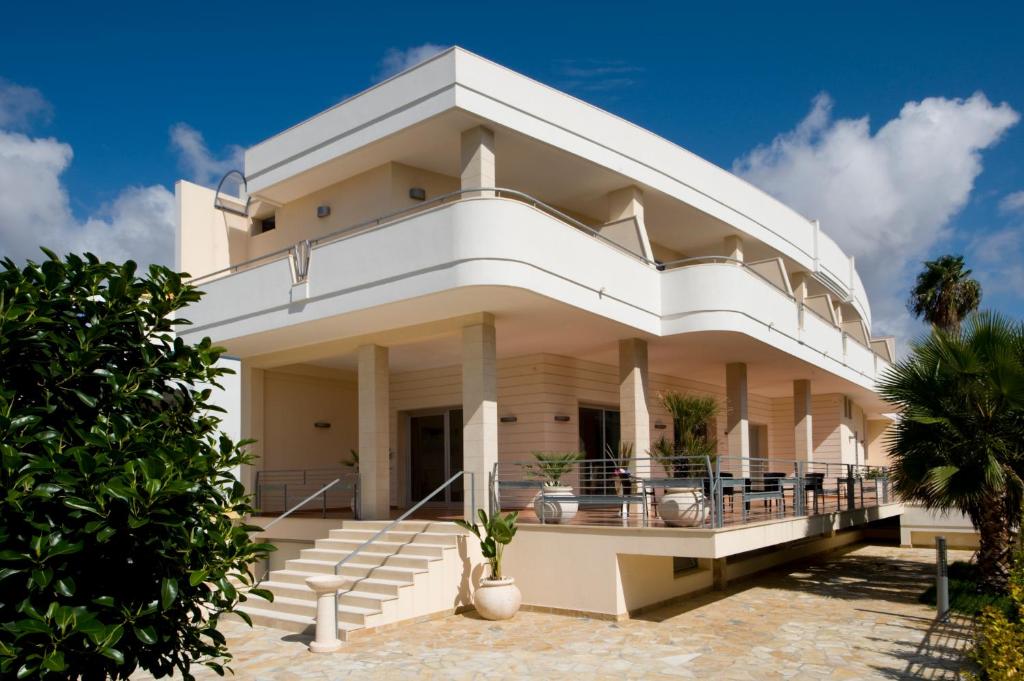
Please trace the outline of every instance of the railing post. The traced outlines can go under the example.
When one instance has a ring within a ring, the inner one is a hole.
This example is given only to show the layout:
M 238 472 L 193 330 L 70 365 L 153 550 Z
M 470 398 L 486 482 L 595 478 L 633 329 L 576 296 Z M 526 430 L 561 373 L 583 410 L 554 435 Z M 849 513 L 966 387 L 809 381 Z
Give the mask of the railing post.
M 855 501 L 853 465 L 847 464 L 847 479 L 846 483 L 847 491 L 847 510 L 855 510 Z
M 886 505 L 889 501 L 889 485 L 888 468 L 883 466 L 881 473 L 882 478 L 882 500 Z
M 804 481 L 804 462 L 796 460 L 795 465 L 796 482 L 794 488 L 794 509 L 795 515 L 800 516 L 806 515 L 806 491 Z
M 327 512 L 327 493 L 325 489 L 322 494 L 322 518 L 326 518 Z
M 714 481 L 715 525 L 718 529 L 724 527 L 724 491 L 721 482 L 721 457 L 716 457 L 713 483 Z
M 949 608 L 947 549 L 947 542 L 945 536 L 938 536 L 936 539 L 936 559 L 937 563 L 936 590 L 937 620 L 945 622 L 948 618 Z
M 261 475 L 262 471 L 257 470 L 255 476 L 255 508 L 258 510 L 262 510 Z

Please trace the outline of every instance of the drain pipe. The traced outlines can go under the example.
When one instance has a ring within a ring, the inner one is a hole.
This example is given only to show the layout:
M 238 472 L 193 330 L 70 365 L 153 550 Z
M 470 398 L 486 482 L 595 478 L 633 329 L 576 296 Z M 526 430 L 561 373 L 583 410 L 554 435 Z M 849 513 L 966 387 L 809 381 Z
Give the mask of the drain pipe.
M 936 537 L 936 556 L 937 564 L 936 589 L 937 619 L 942 622 L 947 621 L 949 611 L 948 568 L 947 541 L 943 535 Z

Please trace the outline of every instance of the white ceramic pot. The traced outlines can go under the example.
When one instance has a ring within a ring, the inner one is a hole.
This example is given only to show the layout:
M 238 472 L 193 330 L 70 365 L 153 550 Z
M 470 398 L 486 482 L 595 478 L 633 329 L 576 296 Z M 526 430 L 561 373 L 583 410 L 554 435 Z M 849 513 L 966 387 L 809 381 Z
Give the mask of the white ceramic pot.
M 666 525 L 676 527 L 691 527 L 703 524 L 705 517 L 704 493 L 700 490 L 683 488 L 668 488 L 657 506 L 659 515 Z
M 497 579 L 483 579 L 474 594 L 474 605 L 477 611 L 485 620 L 506 620 L 512 618 L 520 608 L 522 599 L 521 592 L 515 584 L 513 578 Z
M 556 524 L 569 522 L 575 517 L 578 510 L 578 506 L 572 486 L 545 486 L 542 493 L 538 493 L 533 502 L 534 509 L 538 519 L 543 519 L 544 523 Z M 568 497 L 564 501 L 556 497 Z

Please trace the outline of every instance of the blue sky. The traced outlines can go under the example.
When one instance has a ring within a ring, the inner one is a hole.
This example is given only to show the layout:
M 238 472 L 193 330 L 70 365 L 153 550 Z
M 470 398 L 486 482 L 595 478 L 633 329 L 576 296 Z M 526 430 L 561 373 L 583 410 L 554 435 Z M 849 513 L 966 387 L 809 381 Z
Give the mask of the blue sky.
M 870 277 L 882 323 L 904 337 L 915 331 L 900 314 L 910 271 L 922 258 L 949 251 L 965 252 L 986 286 L 986 304 L 1024 317 L 1019 286 L 1024 286 L 1024 193 L 1016 203 L 1012 193 L 1024 190 L 1024 127 L 1016 122 L 1016 112 L 1024 112 L 1024 54 L 1019 31 L 1024 12 L 1020 3 L 847 3 L 831 10 L 822 3 L 733 3 L 714 10 L 712 4 L 656 3 L 428 3 L 178 3 L 160 6 L 135 3 L 69 4 L 60 11 L 40 3 L 17 3 L 5 9 L 0 32 L 0 97 L 8 96 L 6 119 L 0 98 L 0 129 L 20 149 L 48 153 L 33 180 L 0 169 L 0 253 L 18 254 L 33 220 L 73 221 L 72 229 L 93 230 L 83 243 L 101 250 L 106 226 L 139 236 L 152 228 L 135 208 L 166 209 L 165 189 L 179 176 L 207 180 L 232 162 L 238 146 L 248 146 L 369 86 L 386 71 L 389 50 L 395 63 L 419 46 L 457 44 L 616 113 L 764 186 L 803 211 L 843 212 L 822 225 L 842 243 L 868 221 L 877 226 L 862 239 L 878 244 L 906 227 L 911 263 L 884 264 L 891 251 L 861 242 L 858 263 Z M 6 215 L 3 206 L 39 186 L 55 183 L 67 206 L 63 214 L 46 214 L 50 207 Z M 887 134 L 877 134 L 910 103 L 922 103 L 917 119 L 948 118 L 943 138 L 934 143 L 918 135 L 909 114 Z M 879 176 L 890 176 L 887 164 L 907 166 L 892 174 L 890 192 L 917 196 L 884 215 L 885 206 L 868 209 Z M 832 168 L 850 183 L 811 188 L 846 195 L 839 203 L 809 194 L 801 171 L 817 176 Z M 847 152 L 855 162 L 865 148 L 874 159 L 851 177 L 841 172 Z M 915 166 L 914 139 L 922 148 L 950 143 L 949 164 L 935 148 Z M 987 99 L 958 104 L 980 91 Z M 916 167 L 928 170 L 915 187 Z M 854 123 L 866 117 L 867 127 L 857 132 Z

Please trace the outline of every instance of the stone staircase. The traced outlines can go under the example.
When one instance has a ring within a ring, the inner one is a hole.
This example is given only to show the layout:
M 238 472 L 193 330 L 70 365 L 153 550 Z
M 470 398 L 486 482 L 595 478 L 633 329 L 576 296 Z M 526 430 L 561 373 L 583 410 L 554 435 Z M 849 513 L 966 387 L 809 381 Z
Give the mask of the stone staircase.
M 471 569 L 480 562 L 479 550 L 465 532 L 452 523 L 431 521 L 405 521 L 386 532 L 341 567 L 339 574 L 353 578 L 352 584 L 341 591 L 338 600 L 339 639 L 345 640 L 374 628 L 442 613 L 450 613 L 471 604 Z M 329 538 L 317 540 L 313 548 L 301 550 L 300 558 L 286 561 L 285 569 L 274 570 L 260 586 L 274 593 L 273 603 L 253 597 L 242 608 L 255 623 L 294 632 L 313 633 L 316 594 L 305 585 L 305 578 L 319 574 L 333 574 L 336 564 L 387 525 L 388 521 L 358 521 L 344 520 L 341 529 L 330 530 Z

